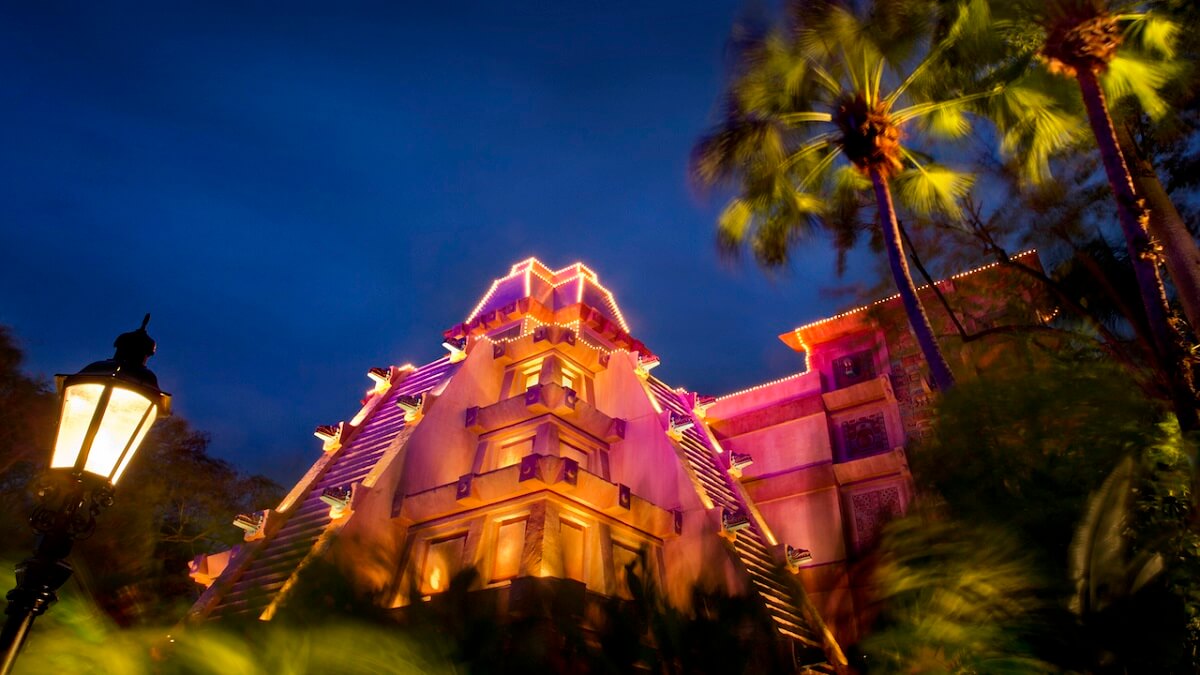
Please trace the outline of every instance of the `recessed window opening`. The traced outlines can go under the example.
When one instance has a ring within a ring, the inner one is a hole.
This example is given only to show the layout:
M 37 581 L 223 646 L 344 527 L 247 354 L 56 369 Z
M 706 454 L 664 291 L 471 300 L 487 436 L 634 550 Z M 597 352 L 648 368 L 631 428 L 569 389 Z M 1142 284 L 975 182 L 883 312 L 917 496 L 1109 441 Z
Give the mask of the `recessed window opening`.
M 441 592 L 447 589 L 453 577 L 461 570 L 466 534 L 458 534 L 433 540 L 428 545 L 423 568 L 421 588 L 423 594 L 429 595 Z
M 519 575 L 521 560 L 524 549 L 527 515 L 499 523 L 497 529 L 497 540 L 496 553 L 491 578 L 492 583 L 511 579 Z
M 522 384 L 521 391 L 525 391 L 539 383 L 542 366 L 542 359 L 540 359 L 523 367 L 520 372 L 520 376 L 519 380 Z
M 580 373 L 574 369 L 564 365 L 562 369 L 561 385 L 566 388 L 570 388 L 578 392 L 582 383 L 582 377 Z

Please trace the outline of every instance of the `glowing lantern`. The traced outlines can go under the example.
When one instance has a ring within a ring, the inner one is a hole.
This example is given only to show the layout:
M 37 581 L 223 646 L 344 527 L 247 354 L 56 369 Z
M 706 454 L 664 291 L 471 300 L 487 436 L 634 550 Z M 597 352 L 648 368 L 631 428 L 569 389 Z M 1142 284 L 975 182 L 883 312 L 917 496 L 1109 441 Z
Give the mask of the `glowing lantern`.
M 169 396 L 158 389 L 156 376 L 144 365 L 157 346 L 144 330 L 150 315 L 146 316 L 140 329 L 120 335 L 115 342 L 116 353 L 112 359 L 93 363 L 72 375 L 61 375 L 57 378 L 63 401 L 59 429 L 49 468 L 67 470 L 76 475 L 90 474 L 113 484 L 117 483 L 158 416 L 169 412 Z

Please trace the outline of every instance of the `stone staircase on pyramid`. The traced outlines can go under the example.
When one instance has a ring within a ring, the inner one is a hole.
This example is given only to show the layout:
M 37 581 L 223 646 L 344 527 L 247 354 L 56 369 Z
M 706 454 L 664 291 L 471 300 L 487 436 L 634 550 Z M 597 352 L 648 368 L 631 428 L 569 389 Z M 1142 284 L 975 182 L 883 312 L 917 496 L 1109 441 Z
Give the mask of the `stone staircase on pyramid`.
M 282 519 L 282 523 L 262 539 L 243 546 L 230 562 L 225 575 L 205 592 L 189 614 L 189 620 L 246 619 L 268 618 L 286 593 L 288 582 L 296 576 L 306 561 L 320 555 L 329 539 L 344 522 L 331 517 L 331 504 L 321 498 L 328 492 L 362 482 L 372 471 L 385 453 L 405 431 L 405 410 L 398 405 L 406 397 L 422 396 L 437 387 L 456 367 L 448 356 L 410 372 L 393 385 L 357 431 L 338 449 L 319 459 L 307 476 L 308 484 L 302 495 L 283 512 L 273 512 L 269 517 Z
M 702 417 L 695 412 L 694 395 L 674 390 L 653 376 L 646 376 L 646 388 L 662 410 L 677 451 L 691 477 L 702 500 L 725 512 L 742 514 L 743 519 L 735 534 L 726 539 L 732 559 L 745 573 L 751 586 L 762 602 L 780 636 L 789 643 L 799 672 L 835 673 L 826 653 L 827 648 L 837 651 L 815 611 L 811 608 L 797 579 L 787 571 L 782 559 L 770 551 L 766 525 L 741 487 L 729 473 L 728 459 L 717 449 Z

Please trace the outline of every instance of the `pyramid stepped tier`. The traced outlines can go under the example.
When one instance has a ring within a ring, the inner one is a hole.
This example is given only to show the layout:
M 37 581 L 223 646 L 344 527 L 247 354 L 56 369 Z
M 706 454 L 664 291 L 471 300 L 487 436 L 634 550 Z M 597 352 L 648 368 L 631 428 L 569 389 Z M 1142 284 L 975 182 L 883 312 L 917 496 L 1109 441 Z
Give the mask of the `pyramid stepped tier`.
M 755 594 L 760 598 L 780 635 L 792 643 L 798 667 L 811 672 L 835 672 L 824 656 L 825 632 L 815 612 L 802 610 L 808 603 L 802 588 L 771 553 L 767 539 L 767 527 L 746 495 L 730 476 L 703 419 L 696 414 L 689 395 L 674 390 L 656 378 L 647 377 L 647 389 L 670 419 L 682 421 L 678 426 L 676 449 L 690 472 L 699 495 L 716 509 L 743 514 L 749 519 L 745 527 L 738 529 L 729 546 L 732 557 L 745 573 Z
M 243 546 L 238 557 L 231 561 L 220 582 L 211 586 L 192 610 L 192 619 L 259 618 L 280 598 L 281 591 L 309 556 L 319 552 L 322 536 L 338 528 L 339 520 L 332 517 L 331 494 L 345 487 L 360 483 L 370 474 L 385 453 L 405 431 L 405 409 L 397 404 L 405 397 L 420 396 L 434 390 L 457 367 L 446 357 L 412 371 L 386 392 L 358 430 L 334 453 L 319 460 L 310 473 L 312 478 L 301 497 L 280 513 L 271 514 L 283 521 L 276 531 L 250 546 Z

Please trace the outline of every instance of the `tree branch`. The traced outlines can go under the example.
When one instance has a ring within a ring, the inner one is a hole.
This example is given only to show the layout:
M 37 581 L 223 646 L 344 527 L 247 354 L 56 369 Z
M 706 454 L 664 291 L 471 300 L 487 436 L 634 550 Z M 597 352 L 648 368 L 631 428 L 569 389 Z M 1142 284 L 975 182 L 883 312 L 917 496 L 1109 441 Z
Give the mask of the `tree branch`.
M 1064 307 L 1074 315 L 1084 320 L 1102 339 L 1096 340 L 1099 346 L 1134 376 L 1135 381 L 1140 381 L 1145 374 L 1145 369 L 1134 361 L 1129 355 L 1117 347 L 1122 341 L 1096 317 L 1065 291 L 1059 283 L 1049 277 L 1043 272 L 1013 259 L 1010 255 L 995 239 L 988 230 L 977 204 L 970 200 L 965 200 L 964 204 L 973 236 L 980 241 L 985 253 L 992 256 L 998 264 L 1012 268 L 1037 281 L 1054 295 Z
M 898 220 L 898 224 L 902 238 L 914 265 L 926 283 L 932 290 L 945 310 L 963 341 L 968 342 L 968 335 L 954 311 L 950 306 L 946 298 L 921 261 L 903 223 Z

